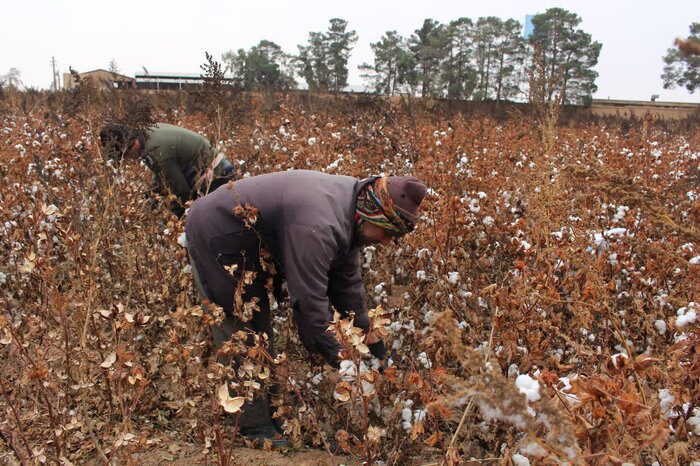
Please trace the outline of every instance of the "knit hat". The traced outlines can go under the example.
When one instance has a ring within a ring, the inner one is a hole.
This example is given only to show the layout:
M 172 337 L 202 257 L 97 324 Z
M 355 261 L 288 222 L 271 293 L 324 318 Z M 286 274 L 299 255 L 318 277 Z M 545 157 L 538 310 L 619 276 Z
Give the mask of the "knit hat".
M 356 213 L 359 219 L 375 224 L 396 234 L 401 235 L 411 232 L 419 219 L 418 208 L 427 191 L 426 186 L 419 180 L 412 176 L 377 177 L 360 192 L 356 201 Z
M 406 176 L 389 176 L 387 180 L 388 190 L 396 210 L 413 224 L 417 223 L 419 219 L 418 210 L 420 204 L 427 193 L 427 186 L 417 178 L 413 176 L 408 175 Z

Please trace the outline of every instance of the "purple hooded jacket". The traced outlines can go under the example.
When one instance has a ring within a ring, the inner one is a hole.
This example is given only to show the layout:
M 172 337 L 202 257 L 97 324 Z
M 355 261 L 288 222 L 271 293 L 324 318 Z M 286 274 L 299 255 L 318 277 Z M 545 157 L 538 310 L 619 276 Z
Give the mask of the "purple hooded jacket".
M 330 303 L 343 314 L 351 311 L 355 312 L 355 325 L 366 330 L 369 326 L 363 284 L 361 280 L 358 253 L 359 249 L 355 237 L 355 202 L 358 192 L 374 179 L 359 180 L 349 177 L 304 170 L 297 170 L 260 175 L 235 181 L 232 186 L 224 186 L 194 202 L 186 219 L 186 233 L 189 253 L 196 266 L 205 289 L 230 284 L 230 275 L 217 260 L 218 255 L 233 247 L 237 233 L 242 230 L 242 220 L 233 213 L 234 206 L 250 204 L 259 210 L 259 217 L 254 227 L 273 256 L 287 283 L 295 319 L 302 342 L 311 351 L 319 353 L 330 362 L 334 361 L 341 347 L 339 343 L 327 329 L 332 317 Z M 228 312 L 232 311 L 233 300 L 229 303 L 218 303 Z

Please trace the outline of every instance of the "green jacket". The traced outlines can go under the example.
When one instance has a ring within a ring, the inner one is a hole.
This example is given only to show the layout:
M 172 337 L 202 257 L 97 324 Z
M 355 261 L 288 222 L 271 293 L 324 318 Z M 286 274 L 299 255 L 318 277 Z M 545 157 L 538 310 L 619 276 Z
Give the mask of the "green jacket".
M 177 126 L 164 123 L 158 123 L 145 131 L 141 155 L 149 167 L 154 173 L 154 189 L 163 194 L 170 193 L 175 195 L 179 201 L 179 206 L 171 205 L 171 210 L 182 211 L 182 204 L 193 198 L 195 183 L 211 162 L 213 157 L 210 142 L 203 136 L 193 131 Z

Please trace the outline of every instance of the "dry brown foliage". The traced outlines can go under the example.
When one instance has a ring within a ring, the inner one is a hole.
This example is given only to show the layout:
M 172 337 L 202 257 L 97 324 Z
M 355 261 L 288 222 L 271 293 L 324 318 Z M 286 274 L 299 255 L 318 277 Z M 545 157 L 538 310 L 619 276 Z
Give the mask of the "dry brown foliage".
M 0 458 L 5 462 L 80 464 L 91 461 L 136 465 L 158 448 L 172 460 L 182 444 L 195 445 L 204 461 L 229 464 L 232 449 L 241 444 L 234 423 L 224 423 L 222 403 L 235 413 L 238 399 L 220 400 L 220 385 L 230 379 L 240 397 L 250 396 L 271 377 L 280 385 L 278 414 L 294 443 L 354 455 L 371 463 L 466 463 L 470 458 L 508 463 L 519 454 L 538 464 L 688 463 L 699 458 L 700 332 L 692 316 L 700 302 L 700 171 L 700 133 L 694 128 L 669 131 L 655 125 L 599 123 L 547 127 L 547 151 L 541 146 L 541 128 L 521 116 L 502 121 L 426 110 L 415 102 L 329 100 L 322 105 L 278 94 L 273 106 L 255 102 L 224 125 L 190 109 L 187 95 L 105 94 L 87 90 L 80 96 L 5 99 L 0 132 L 0 212 Z M 363 339 L 338 319 L 332 326 L 346 345 L 346 358 L 361 370 L 339 374 L 310 360 L 301 348 L 285 302 L 275 305 L 276 347 L 285 353 L 274 359 L 259 345 L 246 349 L 241 334 L 214 355 L 207 324 L 221 317 L 201 310 L 180 244 L 183 222 L 170 215 L 164 201 L 153 210 L 145 196 L 149 175 L 143 166 L 129 160 L 115 169 L 101 154 L 95 138 L 102 122 L 139 113 L 138 125 L 152 119 L 183 125 L 211 136 L 230 124 L 234 131 L 222 138 L 222 146 L 243 176 L 302 167 L 361 177 L 376 173 L 417 174 L 432 188 L 417 232 L 386 248 L 366 248 L 361 257 L 369 304 L 383 307 L 373 318 L 391 348 L 391 362 L 383 367 L 366 358 Z M 217 356 L 243 359 L 239 372 L 217 361 Z M 530 388 L 529 401 L 517 387 Z

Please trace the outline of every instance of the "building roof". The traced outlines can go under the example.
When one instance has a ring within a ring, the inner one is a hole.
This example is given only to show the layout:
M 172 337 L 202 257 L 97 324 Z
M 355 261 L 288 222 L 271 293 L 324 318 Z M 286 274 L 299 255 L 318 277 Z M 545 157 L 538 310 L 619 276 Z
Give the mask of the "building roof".
M 606 99 L 592 99 L 592 104 L 600 106 L 602 105 L 613 106 L 634 106 L 657 107 L 685 107 L 689 108 L 698 107 L 699 103 L 680 102 L 658 101 L 640 101 L 628 100 Z
M 135 73 L 135 77 L 138 79 L 162 79 L 185 80 L 201 80 L 203 76 L 199 73 L 185 73 L 163 72 L 151 72 L 145 73 L 141 72 L 139 73 Z M 229 74 L 230 75 L 224 75 L 224 79 L 229 80 L 234 79 L 234 76 Z
M 132 77 L 102 69 L 96 69 L 91 71 L 83 72 L 79 72 L 79 75 L 84 76 L 94 74 L 102 73 L 106 73 L 112 76 L 116 79 L 116 78 L 126 80 L 134 80 L 134 78 Z

